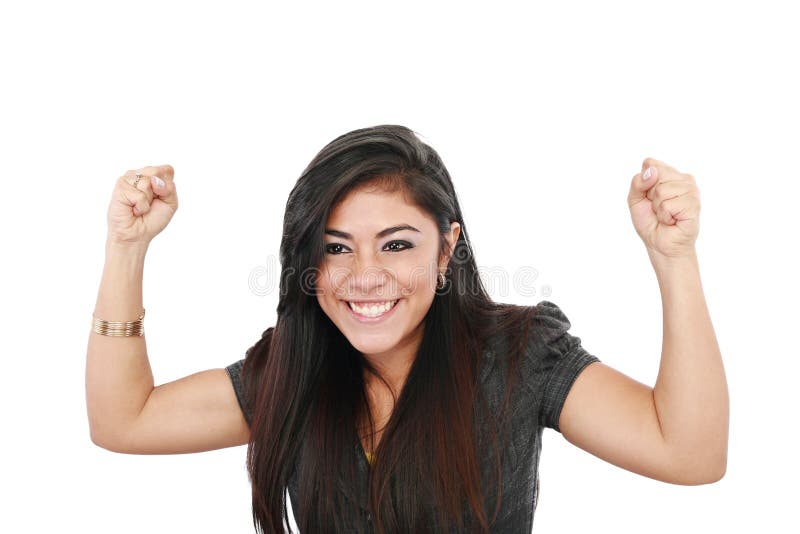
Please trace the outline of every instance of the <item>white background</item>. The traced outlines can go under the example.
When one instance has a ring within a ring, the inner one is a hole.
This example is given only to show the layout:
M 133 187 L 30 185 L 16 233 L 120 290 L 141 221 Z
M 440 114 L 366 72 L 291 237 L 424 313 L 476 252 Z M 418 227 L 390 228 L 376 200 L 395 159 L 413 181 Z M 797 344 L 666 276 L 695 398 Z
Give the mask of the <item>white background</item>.
M 84 391 L 85 351 L 104 258 L 105 215 L 115 179 L 127 169 L 170 162 L 175 168 L 181 209 L 150 247 L 145 270 L 144 299 L 149 360 L 158 384 L 237 361 L 275 319 L 278 250 L 286 196 L 309 161 L 328 141 L 355 128 L 388 123 L 410 126 L 440 153 L 454 180 L 480 266 L 487 269 L 536 268 L 535 294 L 489 285 L 496 300 L 533 304 L 545 298 L 561 305 L 586 348 L 606 363 L 648 385 L 655 384 L 661 350 L 661 302 L 656 280 L 625 203 L 631 179 L 649 155 L 694 175 L 703 195 L 698 249 L 705 293 L 725 362 L 731 401 L 728 474 L 717 484 L 689 487 L 658 482 L 615 467 L 575 447 L 554 431 L 546 428 L 535 532 L 772 532 L 792 530 L 797 489 L 797 314 L 798 100 L 798 20 L 786 2 L 633 2 L 447 3 L 305 2 L 288 7 L 256 2 L 75 2 L 5 2 L 0 10 L 0 125 L 3 336 L 2 532 L 41 532 L 61 527 L 72 532 L 253 532 L 244 446 L 191 455 L 139 456 L 110 453 L 90 442 Z M 273 289 L 258 290 L 250 275 L 271 268 Z

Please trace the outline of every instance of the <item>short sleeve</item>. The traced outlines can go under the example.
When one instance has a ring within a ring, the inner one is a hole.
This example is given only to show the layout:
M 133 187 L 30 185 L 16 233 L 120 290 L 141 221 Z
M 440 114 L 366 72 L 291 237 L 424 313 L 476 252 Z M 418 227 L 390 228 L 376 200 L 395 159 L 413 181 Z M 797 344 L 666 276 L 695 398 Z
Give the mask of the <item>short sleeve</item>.
M 528 390 L 535 400 L 533 404 L 537 407 L 539 425 L 561 432 L 558 424 L 562 408 L 573 383 L 582 370 L 590 364 L 601 360 L 589 352 L 582 346 L 580 337 L 570 333 L 571 323 L 559 306 L 545 299 L 536 305 L 531 328 L 529 332 L 526 359 Z
M 245 400 L 244 388 L 242 382 L 242 371 L 245 359 L 243 358 L 229 365 L 225 368 L 232 382 L 233 388 L 235 392 L 237 400 L 246 420 L 249 426 L 251 423 L 251 412 Z

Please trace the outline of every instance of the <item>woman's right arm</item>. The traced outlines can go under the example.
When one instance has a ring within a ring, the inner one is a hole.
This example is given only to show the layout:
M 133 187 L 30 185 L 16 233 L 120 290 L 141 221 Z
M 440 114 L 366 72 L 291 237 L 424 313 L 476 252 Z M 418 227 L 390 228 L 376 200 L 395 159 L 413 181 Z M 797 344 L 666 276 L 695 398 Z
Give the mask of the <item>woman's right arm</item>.
M 249 440 L 249 428 L 236 398 L 231 380 L 224 369 L 210 369 L 155 387 L 146 349 L 145 336 L 106 336 L 90 330 L 86 364 L 86 397 L 91 439 L 96 444 L 111 451 L 134 454 L 165 454 L 198 452 L 244 444 Z M 142 284 L 145 256 L 150 240 L 165 227 L 177 207 L 177 199 L 170 166 L 143 168 L 139 173 L 164 177 L 165 187 L 153 187 L 153 182 L 141 180 L 135 189 L 128 180 L 131 172 L 118 179 L 109 210 L 109 234 L 106 242 L 104 267 L 94 313 L 95 317 L 109 321 L 133 321 L 142 314 Z

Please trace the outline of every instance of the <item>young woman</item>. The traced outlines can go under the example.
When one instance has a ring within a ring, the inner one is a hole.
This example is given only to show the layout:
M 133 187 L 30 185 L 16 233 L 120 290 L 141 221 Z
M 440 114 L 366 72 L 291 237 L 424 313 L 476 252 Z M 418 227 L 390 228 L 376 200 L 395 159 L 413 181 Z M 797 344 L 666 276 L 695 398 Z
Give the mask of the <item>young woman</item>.
M 702 292 L 694 243 L 698 234 L 699 194 L 693 177 L 649 157 L 632 180 L 628 202 L 635 229 L 644 242 L 662 291 L 664 331 L 661 365 L 655 387 L 649 387 L 608 366 L 584 348 L 563 311 L 550 301 L 524 307 L 494 302 L 483 288 L 453 183 L 439 155 L 405 126 L 384 125 L 352 131 L 333 140 L 311 162 L 292 189 L 286 207 L 280 254 L 282 264 L 277 319 L 240 358 L 223 369 L 206 370 L 154 388 L 143 337 L 142 266 L 148 242 L 166 226 L 179 205 L 171 166 L 131 170 L 117 180 L 108 214 L 106 260 L 87 356 L 87 400 L 93 443 L 113 451 L 143 454 L 198 452 L 247 443 L 247 467 L 252 487 L 254 526 L 268 532 L 282 532 L 287 525 L 286 489 L 301 532 L 530 532 L 538 494 L 538 467 L 544 426 L 560 431 L 568 441 L 604 460 L 635 473 L 674 484 L 702 484 L 720 480 L 727 466 L 728 396 L 722 361 Z

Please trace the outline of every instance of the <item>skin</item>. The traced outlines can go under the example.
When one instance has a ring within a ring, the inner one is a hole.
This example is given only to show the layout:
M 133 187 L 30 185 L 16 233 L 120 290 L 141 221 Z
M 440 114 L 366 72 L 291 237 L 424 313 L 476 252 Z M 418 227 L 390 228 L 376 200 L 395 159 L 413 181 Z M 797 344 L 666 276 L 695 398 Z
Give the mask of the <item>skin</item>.
M 325 229 L 351 234 L 351 238 L 325 234 L 325 256 L 316 288 L 318 301 L 322 309 L 349 341 L 387 379 L 396 397 L 402 388 L 421 342 L 424 326 L 423 320 L 433 302 L 438 272 L 444 272 L 460 232 L 460 224 L 454 221 L 444 238 L 448 245 L 448 254 L 439 258 L 440 234 L 434 220 L 425 212 L 413 204 L 399 191 L 389 192 L 376 188 L 363 187 L 353 191 L 331 211 Z M 378 324 L 361 324 L 351 314 L 347 300 L 392 300 L 400 298 L 390 317 Z M 392 392 L 381 382 L 365 372 L 368 397 L 379 428 L 387 422 L 393 406 Z M 379 238 L 375 235 L 387 228 L 407 224 L 420 231 L 404 229 Z

